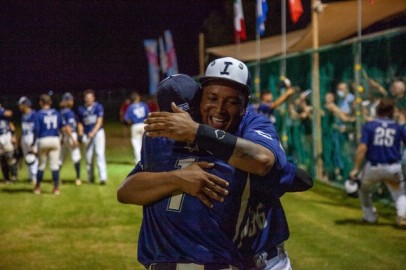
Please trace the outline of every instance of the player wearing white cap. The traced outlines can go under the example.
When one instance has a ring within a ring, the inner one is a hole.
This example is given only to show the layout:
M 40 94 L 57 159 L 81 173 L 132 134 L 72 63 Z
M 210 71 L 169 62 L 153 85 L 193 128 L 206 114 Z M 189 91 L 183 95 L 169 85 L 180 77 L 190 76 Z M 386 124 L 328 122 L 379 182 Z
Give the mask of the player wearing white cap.
M 201 256 L 197 249 L 205 247 L 203 255 L 219 251 L 213 246 L 229 243 L 220 239 L 219 234 L 200 233 L 205 236 L 194 239 L 199 233 L 194 232 L 204 228 L 191 220 L 200 216 L 196 207 L 201 208 L 202 204 L 218 208 L 217 218 L 227 218 L 232 212 L 240 207 L 241 194 L 247 180 L 256 175 L 265 181 L 269 181 L 265 189 L 277 187 L 271 199 L 263 203 L 263 207 L 257 208 L 258 204 L 244 212 L 242 221 L 238 223 L 235 242 L 245 253 L 247 264 L 258 263 L 262 269 L 290 269 L 290 262 L 283 248 L 283 242 L 289 235 L 285 216 L 279 198 L 290 186 L 295 185 L 295 170 L 294 166 L 286 167 L 286 157 L 272 123 L 266 118 L 250 111 L 246 111 L 250 86 L 250 76 L 246 65 L 235 59 L 228 57 L 215 60 L 210 63 L 202 80 L 203 90 L 200 104 L 201 124 L 194 122 L 187 113 L 181 111 L 173 105 L 171 109 L 176 113 L 161 112 L 151 114 L 146 123 L 147 135 L 157 139 L 162 135 L 178 141 L 186 142 L 188 151 L 206 151 L 211 158 L 227 162 L 226 166 L 233 166 L 237 169 L 232 176 L 225 174 L 223 179 L 230 181 L 230 194 L 224 198 L 224 204 L 210 201 L 221 199 L 224 195 L 222 191 L 223 184 L 215 177 L 211 176 L 203 181 L 198 177 L 199 173 L 190 174 L 194 166 L 184 168 L 187 164 L 175 164 L 181 168 L 174 173 L 162 173 L 159 178 L 147 172 L 137 173 L 128 177 L 118 193 L 121 202 L 156 206 L 158 210 L 151 213 L 151 221 L 155 214 L 163 215 L 173 203 L 177 206 L 176 219 L 167 228 L 164 223 L 159 229 L 166 230 L 172 236 L 170 241 L 174 248 L 154 244 L 156 236 L 149 233 L 143 235 L 142 244 L 146 245 L 139 255 L 143 264 L 152 269 L 180 269 L 194 266 L 197 269 L 232 269 L 230 265 L 239 267 L 240 262 L 238 258 L 234 261 L 212 256 Z M 235 219 L 230 219 L 224 230 L 231 238 L 236 228 Z M 166 164 L 172 157 L 166 157 L 165 152 L 161 150 L 159 160 L 164 160 L 159 164 Z M 200 239 L 209 242 L 204 245 L 188 245 L 192 242 Z M 222 248 L 225 254 L 234 250 L 234 245 Z M 311 186 L 311 181 L 296 190 L 305 190 Z M 217 260 L 230 266 L 213 266 Z M 154 222 L 148 222 L 147 226 L 153 226 L 163 219 L 158 219 Z M 172 193 L 177 199 L 166 203 Z M 238 201 L 231 206 L 227 204 L 228 199 Z M 137 166 L 134 172 L 142 170 L 142 166 Z M 178 225 L 182 222 L 191 223 L 186 226 Z M 265 223 L 257 223 L 263 216 Z M 202 214 L 206 219 L 211 220 L 209 215 Z M 213 161 L 215 170 L 223 167 L 215 168 L 218 164 Z M 247 228 L 254 233 L 247 235 Z M 191 242 L 184 239 L 192 237 Z M 180 233 L 171 233 L 174 229 Z M 196 184 L 195 190 L 190 188 Z

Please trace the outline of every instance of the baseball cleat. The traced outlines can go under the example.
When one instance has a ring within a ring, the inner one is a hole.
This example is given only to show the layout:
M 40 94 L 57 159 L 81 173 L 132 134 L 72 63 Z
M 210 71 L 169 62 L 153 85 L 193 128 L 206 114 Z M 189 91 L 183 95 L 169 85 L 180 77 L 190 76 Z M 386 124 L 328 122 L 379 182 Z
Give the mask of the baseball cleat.
M 35 187 L 34 190 L 34 194 L 38 195 L 41 194 L 41 190 L 40 187 Z
M 406 217 L 398 216 L 396 220 L 397 225 L 399 228 L 406 229 Z
M 58 188 L 56 186 L 53 190 L 53 194 L 56 195 L 60 195 L 60 192 Z

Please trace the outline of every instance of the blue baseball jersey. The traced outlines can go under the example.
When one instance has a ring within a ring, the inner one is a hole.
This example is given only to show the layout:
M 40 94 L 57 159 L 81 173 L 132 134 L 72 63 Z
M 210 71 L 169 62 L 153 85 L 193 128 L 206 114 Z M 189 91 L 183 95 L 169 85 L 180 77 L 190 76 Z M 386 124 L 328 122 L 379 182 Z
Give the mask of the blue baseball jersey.
M 283 168 L 287 161 L 285 153 L 283 149 L 278 135 L 274 126 L 270 120 L 264 116 L 252 111 L 247 111 L 244 116 L 241 122 L 238 130 L 233 134 L 250 141 L 261 145 L 273 152 L 275 156 L 276 160 L 275 164 L 279 170 Z
M 237 231 L 235 239 L 235 243 L 244 257 L 244 264 L 248 265 L 252 264 L 253 256 L 261 252 L 268 251 L 280 244 L 288 239 L 290 234 L 288 224 L 284 210 L 280 201 L 280 198 L 293 183 L 296 171 L 296 167 L 290 163 L 286 163 L 283 169 L 273 168 L 271 172 L 266 176 L 260 177 L 256 175 L 250 175 L 250 196 L 248 200 L 247 207 L 243 210 L 242 216 L 242 221 Z
M 362 128 L 361 142 L 367 145 L 366 159 L 371 162 L 382 163 L 393 163 L 401 160 L 401 145 L 406 143 L 406 132 L 405 128 L 399 125 L 393 120 L 386 118 L 377 118 L 375 120 L 365 123 Z
M 274 109 L 272 109 L 270 108 L 270 104 L 266 103 L 260 103 L 258 106 L 257 111 L 258 113 L 263 115 L 267 117 L 272 123 L 275 123 L 276 121 L 274 114 Z
M 124 118 L 125 121 L 130 122 L 133 124 L 143 123 L 144 121 L 147 117 L 149 112 L 149 108 L 146 103 L 142 102 L 137 102 L 139 103 L 132 103 L 128 108 L 126 111 Z
M 69 108 L 65 108 L 61 110 L 61 115 L 64 122 L 71 127 L 73 133 L 77 131 L 77 122 L 75 113 Z
M 8 133 L 10 130 L 10 120 L 12 120 L 8 117 L 7 117 L 4 115 L 6 110 L 4 108 L 0 108 L 0 135 L 2 135 Z
M 183 152 L 176 148 L 171 140 L 161 138 L 161 141 L 146 142 L 143 146 L 141 161 L 132 173 L 143 170 L 151 171 L 153 167 L 161 168 L 164 164 L 171 163 L 167 170 L 171 170 L 182 167 L 181 164 L 187 165 L 194 161 L 204 160 L 215 163 L 215 168 L 208 171 L 228 181 L 230 185 L 230 192 L 224 203 L 214 203 L 214 208 L 210 209 L 206 207 L 197 199 L 186 194 L 176 202 L 183 207 L 181 213 L 185 218 L 176 218 L 174 222 L 162 223 L 163 218 L 168 214 L 168 208 L 171 203 L 171 197 L 150 206 L 144 207 L 144 219 L 140 234 L 139 251 L 138 259 L 146 266 L 153 262 L 192 262 L 200 264 L 219 262 L 227 263 L 240 267 L 240 256 L 234 248 L 239 248 L 245 252 L 244 256 L 249 256 L 257 250 L 263 250 L 265 244 L 279 243 L 288 238 L 289 232 L 283 210 L 277 197 L 273 200 L 266 199 L 264 209 L 268 226 L 261 227 L 262 233 L 247 234 L 242 231 L 252 222 L 249 211 L 242 212 L 242 222 L 237 223 L 241 208 L 241 200 L 246 184 L 248 173 L 238 170 L 224 162 L 211 156 L 204 155 L 200 152 L 192 154 L 186 151 L 199 150 L 192 144 L 183 145 Z M 282 171 L 286 164 L 286 158 L 275 129 L 271 122 L 266 118 L 254 112 L 247 112 L 242 120 L 236 135 L 262 145 L 275 153 L 276 161 L 273 171 Z M 262 182 L 266 181 L 269 187 L 279 186 L 275 190 L 275 194 L 283 194 L 285 187 L 280 187 L 281 179 L 272 182 L 268 175 Z M 258 201 L 251 199 L 249 209 L 255 208 Z M 192 208 L 183 211 L 186 198 Z M 255 194 L 255 190 L 265 191 L 259 188 L 252 188 L 252 199 L 260 193 Z M 145 156 L 149 161 L 156 160 L 156 166 L 150 167 L 151 163 L 145 162 Z M 155 147 L 155 150 L 146 150 L 146 146 Z M 262 177 L 250 175 L 251 178 L 259 179 Z M 268 241 L 267 236 L 272 236 L 274 240 Z M 292 179 L 287 172 L 285 179 Z M 204 235 L 204 238 L 195 238 L 197 235 Z M 167 235 L 168 239 L 163 241 L 163 235 Z M 206 224 L 202 229 L 200 223 Z M 272 233 L 275 228 L 278 233 Z M 159 211 L 150 210 L 159 208 Z M 165 216 L 157 216 L 161 213 Z M 255 239 L 260 239 L 253 243 Z
M 79 121 L 83 124 L 84 128 L 84 133 L 87 134 L 91 132 L 96 124 L 99 117 L 104 117 L 104 109 L 103 107 L 100 103 L 96 102 L 91 106 L 86 107 L 81 105 L 78 109 L 78 115 Z
M 22 135 L 25 136 L 35 134 L 35 129 L 36 115 L 36 111 L 32 110 L 31 111 L 22 115 L 21 120 Z
M 172 140 L 165 138 L 152 138 L 144 137 L 141 160 L 132 173 L 140 171 L 170 171 L 186 167 L 196 161 L 205 161 L 215 163 L 215 167 L 206 171 L 224 179 L 230 183 L 229 188 L 230 192 L 223 203 L 214 202 L 214 208 L 208 208 L 198 198 L 185 194 L 179 194 L 167 197 L 143 208 L 143 218 L 138 245 L 138 260 L 147 267 L 152 263 L 167 262 L 194 263 L 200 264 L 221 263 L 233 265 L 241 268 L 241 258 L 238 250 L 233 243 L 233 235 L 237 221 L 242 195 L 246 182 L 246 174 L 239 171 L 225 162 L 217 159 L 206 153 L 200 152 L 196 146 L 192 144 L 176 143 Z
M 246 208 L 241 210 L 241 221 L 236 229 L 234 240 L 235 244 L 244 256 L 244 263 L 252 262 L 253 256 L 260 252 L 269 250 L 289 238 L 289 230 L 285 214 L 283 208 L 279 199 L 292 184 L 296 170 L 295 166 L 287 162 L 285 154 L 274 126 L 268 118 L 251 111 L 246 113 L 236 134 L 238 136 L 253 142 L 259 144 L 272 151 L 276 159 L 275 164 L 269 173 L 264 176 L 260 176 L 253 174 L 249 174 L 250 192 L 248 195 Z
M 59 130 L 65 125 L 60 114 L 57 110 L 53 109 L 42 109 L 37 112 L 36 116 L 35 126 L 36 138 L 49 137 L 59 137 Z

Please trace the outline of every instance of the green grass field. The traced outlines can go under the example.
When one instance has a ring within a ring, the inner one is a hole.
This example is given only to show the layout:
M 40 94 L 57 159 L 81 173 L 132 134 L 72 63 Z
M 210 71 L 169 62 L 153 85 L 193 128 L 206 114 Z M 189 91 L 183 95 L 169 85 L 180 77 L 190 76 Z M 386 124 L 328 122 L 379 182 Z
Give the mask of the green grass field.
M 0 184 L 0 269 L 130 269 L 144 269 L 137 261 L 136 254 L 138 233 L 142 216 L 141 207 L 118 204 L 116 200 L 116 189 L 132 168 L 132 150 L 128 136 L 122 135 L 123 127 L 114 124 L 107 129 L 107 156 L 109 181 L 106 186 L 84 184 L 78 187 L 74 185 L 73 167 L 69 162 L 62 168 L 61 177 L 63 181 L 60 197 L 52 195 L 52 185 L 50 181 L 50 172 L 46 171 L 42 195 L 33 195 L 31 184 L 25 183 L 26 171 L 24 166 L 21 172 L 21 181 L 12 185 Z M 406 231 L 395 228 L 395 211 L 393 206 L 381 203 L 376 204 L 381 217 L 377 225 L 365 225 L 360 222 L 361 213 L 358 200 L 347 197 L 342 191 L 317 183 L 313 189 L 305 193 L 289 194 L 282 197 L 291 230 L 291 236 L 286 245 L 294 269 L 403 269 L 406 264 Z M 84 165 L 81 174 L 85 178 Z

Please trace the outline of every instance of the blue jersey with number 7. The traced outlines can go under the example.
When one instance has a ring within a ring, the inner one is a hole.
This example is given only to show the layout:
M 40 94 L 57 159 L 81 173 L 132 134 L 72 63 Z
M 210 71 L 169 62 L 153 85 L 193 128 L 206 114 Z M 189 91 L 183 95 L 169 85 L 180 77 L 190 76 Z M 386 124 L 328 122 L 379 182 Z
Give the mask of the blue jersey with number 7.
M 224 203 L 214 202 L 214 208 L 207 207 L 197 198 L 184 193 L 174 194 L 150 205 L 144 206 L 143 211 L 143 220 L 138 243 L 138 260 L 147 267 L 152 263 L 171 262 L 194 263 L 198 264 L 221 263 L 233 265 L 241 268 L 241 257 L 232 240 L 240 206 L 241 198 L 246 182 L 246 174 L 238 171 L 233 167 L 209 154 L 198 151 L 195 145 L 182 143 L 176 143 L 172 140 L 165 138 L 154 138 L 144 137 L 141 161 L 136 167 L 131 174 L 141 171 L 170 171 L 183 168 L 197 161 L 215 162 L 215 167 L 206 171 L 228 181 L 230 194 L 226 197 Z

